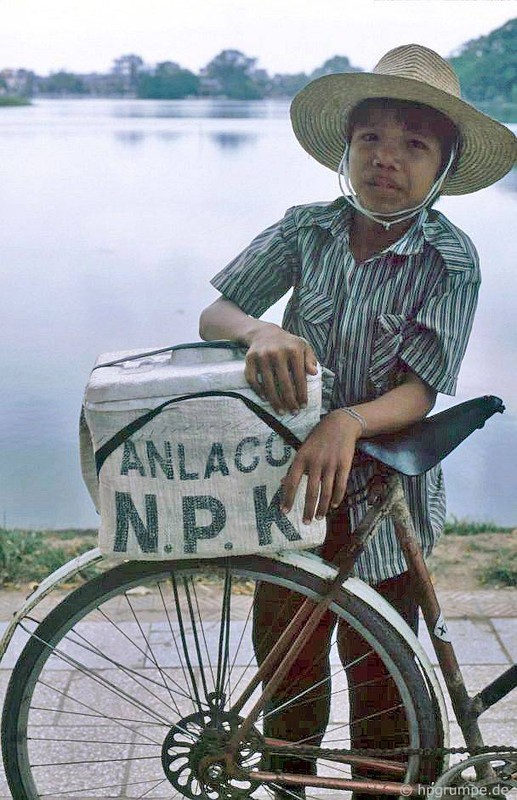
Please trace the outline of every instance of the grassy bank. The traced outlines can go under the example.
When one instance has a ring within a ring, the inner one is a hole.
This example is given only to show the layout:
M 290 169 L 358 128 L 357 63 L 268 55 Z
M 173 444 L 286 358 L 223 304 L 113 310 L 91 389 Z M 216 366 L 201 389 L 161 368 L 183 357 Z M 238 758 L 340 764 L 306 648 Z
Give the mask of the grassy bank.
M 44 531 L 22 530 L 0 528 L 0 587 L 20 585 L 39 581 L 72 558 L 96 546 L 97 532 L 93 530 L 78 530 Z
M 477 587 L 517 587 L 517 536 L 514 530 L 487 523 L 476 523 L 453 519 L 447 523 L 444 537 L 439 542 L 430 560 L 431 572 L 442 586 L 449 575 L 451 585 L 460 585 L 475 576 Z M 0 589 L 38 582 L 70 559 L 96 546 L 98 533 L 94 530 L 77 530 L 37 531 L 0 528 Z
M 0 96 L 0 107 L 14 107 L 31 105 L 31 101 L 26 98 L 14 96 Z
M 506 527 L 498 526 L 494 523 L 490 522 L 486 523 L 473 522 L 468 520 L 461 520 L 454 517 L 446 521 L 444 531 L 444 535 L 467 536 L 473 536 L 488 533 L 511 533 L 514 529 L 510 527 Z

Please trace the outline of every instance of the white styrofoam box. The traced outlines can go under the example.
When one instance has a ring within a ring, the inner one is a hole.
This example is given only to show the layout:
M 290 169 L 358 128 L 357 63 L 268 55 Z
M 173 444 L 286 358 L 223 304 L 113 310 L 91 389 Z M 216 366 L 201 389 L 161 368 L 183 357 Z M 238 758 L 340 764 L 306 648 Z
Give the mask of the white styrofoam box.
M 238 348 L 194 347 L 138 357 L 138 351 L 103 354 L 96 364 L 116 364 L 94 368 L 85 393 L 81 445 L 84 476 L 101 516 L 100 546 L 104 553 L 124 558 L 161 559 L 214 556 L 314 547 L 324 541 L 325 521 L 302 522 L 305 480 L 300 486 L 293 509 L 286 515 L 280 511 L 280 483 L 296 452 L 239 398 L 245 397 L 280 421 L 299 439 L 303 441 L 321 417 L 321 375 L 308 376 L 308 407 L 296 415 L 278 415 L 252 391 L 244 377 L 244 351 Z M 97 479 L 93 450 L 96 454 L 121 430 L 117 445 L 103 463 Z M 206 391 L 231 392 L 239 397 L 192 397 Z M 154 411 L 143 426 L 128 435 L 127 426 Z

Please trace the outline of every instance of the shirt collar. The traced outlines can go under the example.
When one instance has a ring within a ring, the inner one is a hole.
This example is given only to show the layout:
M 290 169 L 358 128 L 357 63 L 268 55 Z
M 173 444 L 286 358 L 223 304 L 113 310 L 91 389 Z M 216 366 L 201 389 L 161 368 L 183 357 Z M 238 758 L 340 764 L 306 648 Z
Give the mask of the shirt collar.
M 318 208 L 313 220 L 314 224 L 329 231 L 332 236 L 337 237 L 342 236 L 347 244 L 349 239 L 350 226 L 354 209 L 343 196 L 332 203 Z M 407 256 L 422 252 L 425 242 L 425 229 L 428 218 L 428 211 L 425 207 L 419 213 L 410 227 L 401 238 L 385 249 L 382 253 L 391 253 L 401 256 Z
M 400 238 L 382 252 L 390 252 L 402 256 L 407 256 L 416 254 L 422 252 L 425 243 L 424 224 L 427 220 L 428 216 L 428 212 L 427 208 L 423 208 L 416 216 L 413 223 L 407 231 Z

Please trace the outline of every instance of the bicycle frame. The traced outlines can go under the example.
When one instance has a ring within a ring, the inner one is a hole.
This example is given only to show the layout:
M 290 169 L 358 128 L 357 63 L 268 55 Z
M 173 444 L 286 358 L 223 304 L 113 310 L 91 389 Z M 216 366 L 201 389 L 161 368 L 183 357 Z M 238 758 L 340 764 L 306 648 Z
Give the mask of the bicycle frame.
M 232 710 L 238 713 L 261 683 L 263 687 L 262 693 L 229 742 L 224 753 L 205 757 L 201 767 L 209 774 L 214 765 L 224 761 L 226 771 L 233 776 L 252 777 L 239 768 L 234 757 L 268 702 L 275 694 L 304 645 L 310 638 L 344 582 L 350 576 L 356 559 L 385 516 L 392 516 L 397 537 L 404 553 L 409 571 L 419 592 L 419 602 L 450 697 L 457 720 L 469 749 L 484 747 L 484 742 L 477 720 L 481 713 L 517 686 L 517 665 L 509 669 L 473 698 L 469 697 L 428 570 L 421 552 L 398 473 L 388 468 L 383 468 L 371 499 L 371 507 L 344 547 L 339 552 L 335 560 L 338 572 L 329 585 L 328 593 L 317 602 L 307 599 L 302 605 L 269 654 L 260 666 L 253 680 L 233 705 Z M 385 781 L 360 781 L 311 775 L 282 774 L 259 770 L 252 773 L 255 778 L 266 783 L 280 783 L 293 787 L 319 787 L 349 790 L 359 793 L 380 793 L 399 796 L 403 788 L 405 797 L 418 794 L 418 786 L 409 788 L 407 784 Z M 395 778 L 404 774 L 405 764 L 368 757 L 335 754 L 330 760 L 391 772 Z M 265 743 L 279 753 L 284 749 L 292 755 L 298 747 L 292 743 L 266 739 Z M 317 757 L 319 749 L 303 747 L 303 755 Z

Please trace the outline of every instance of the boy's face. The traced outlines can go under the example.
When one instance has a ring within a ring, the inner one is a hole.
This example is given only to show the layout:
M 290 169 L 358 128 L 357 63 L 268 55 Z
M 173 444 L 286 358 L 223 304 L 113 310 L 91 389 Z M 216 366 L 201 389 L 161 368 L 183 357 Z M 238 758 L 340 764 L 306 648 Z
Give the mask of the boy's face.
M 419 108 L 418 113 L 401 113 L 395 109 L 373 108 L 354 127 L 351 135 L 349 153 L 349 168 L 350 180 L 364 207 L 376 213 L 391 213 L 415 207 L 425 198 L 436 179 L 442 160 L 441 141 L 433 128 L 432 119 L 426 120 L 426 112 Z

